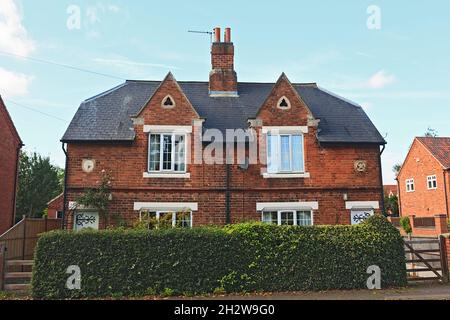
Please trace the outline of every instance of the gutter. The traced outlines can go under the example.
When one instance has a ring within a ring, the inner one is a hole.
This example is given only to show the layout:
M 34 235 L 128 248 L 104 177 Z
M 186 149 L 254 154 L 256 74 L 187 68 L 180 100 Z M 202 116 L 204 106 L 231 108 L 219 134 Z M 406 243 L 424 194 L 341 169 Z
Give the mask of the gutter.
M 382 155 L 386 147 L 386 145 L 383 145 L 381 150 L 379 154 L 379 160 L 380 176 L 379 174 L 380 181 L 379 181 L 381 188 L 381 203 L 382 213 L 385 217 L 386 215 L 385 205 L 384 196 L 384 188 L 383 183 L 382 166 L 381 155 Z
M 399 217 L 403 217 L 402 211 L 401 198 L 401 193 L 400 182 L 398 178 L 398 175 L 396 178 L 397 183 L 398 197 L 398 205 L 399 213 Z
M 62 229 L 65 229 L 66 225 L 65 223 L 66 213 L 67 193 L 67 189 L 68 169 L 68 155 L 67 151 L 64 147 L 65 143 L 63 141 L 62 144 L 62 149 L 66 157 L 65 162 L 65 170 L 64 181 L 63 200 L 63 204 L 62 221 L 61 225 Z
M 230 207 L 231 207 L 230 203 L 231 199 L 230 181 L 231 177 L 231 166 L 230 164 L 226 164 L 226 189 L 225 194 L 226 218 L 226 225 L 231 224 L 231 212 Z

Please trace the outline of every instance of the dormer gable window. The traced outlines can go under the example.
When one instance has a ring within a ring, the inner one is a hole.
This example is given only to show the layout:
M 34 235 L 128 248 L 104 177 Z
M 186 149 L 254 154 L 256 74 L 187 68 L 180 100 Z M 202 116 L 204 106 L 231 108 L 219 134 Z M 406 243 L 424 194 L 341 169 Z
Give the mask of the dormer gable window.
M 277 108 L 284 110 L 290 109 L 291 107 L 291 105 L 289 99 L 286 97 L 284 96 L 280 98 L 277 104 Z
M 175 107 L 175 102 L 172 96 L 168 95 L 163 99 L 161 104 L 163 108 L 171 108 Z

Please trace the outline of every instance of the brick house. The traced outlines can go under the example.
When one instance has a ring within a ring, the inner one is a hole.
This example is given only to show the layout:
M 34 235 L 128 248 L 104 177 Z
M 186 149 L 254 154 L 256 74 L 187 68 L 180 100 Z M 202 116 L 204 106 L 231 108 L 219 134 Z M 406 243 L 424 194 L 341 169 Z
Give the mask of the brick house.
M 430 137 L 417 137 L 414 141 L 409 151 L 397 178 L 400 203 L 400 212 L 402 216 L 431 217 L 438 215 L 444 215 L 449 219 L 450 196 L 449 192 L 450 188 L 450 138 Z
M 0 235 L 2 234 L 15 224 L 16 193 L 18 181 L 18 172 L 19 154 L 23 144 L 13 123 L 11 118 L 1 97 L 0 98 L 0 182 Z
M 47 218 L 50 219 L 61 219 L 63 214 L 64 200 L 64 193 L 62 193 L 47 203 Z
M 284 73 L 275 83 L 238 82 L 234 66 L 234 48 L 229 27 L 225 33 L 225 40 L 221 39 L 220 28 L 216 28 L 211 51 L 212 68 L 208 82 L 177 81 L 170 72 L 162 81 L 128 81 L 110 90 L 82 102 L 61 141 L 67 150 L 65 212 L 67 228 L 104 227 L 105 223 L 96 212 L 76 206 L 76 198 L 85 188 L 97 186 L 103 171 L 107 172 L 112 176 L 110 212 L 130 224 L 140 219 L 145 212 L 159 219 L 166 214 L 173 218 L 173 222 L 186 226 L 210 224 L 220 225 L 252 220 L 278 224 L 310 225 L 315 224 L 345 224 L 356 223 L 383 209 L 383 186 L 381 172 L 381 153 L 386 143 L 361 107 L 320 88 L 314 83 L 291 83 Z

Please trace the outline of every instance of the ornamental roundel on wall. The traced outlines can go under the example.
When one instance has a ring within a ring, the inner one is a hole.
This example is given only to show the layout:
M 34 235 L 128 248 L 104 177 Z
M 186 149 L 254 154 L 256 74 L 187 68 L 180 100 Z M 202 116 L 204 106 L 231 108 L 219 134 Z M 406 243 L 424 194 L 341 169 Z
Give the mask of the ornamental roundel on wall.
M 356 172 L 362 173 L 367 171 L 367 162 L 362 160 L 356 160 L 354 164 L 354 168 Z

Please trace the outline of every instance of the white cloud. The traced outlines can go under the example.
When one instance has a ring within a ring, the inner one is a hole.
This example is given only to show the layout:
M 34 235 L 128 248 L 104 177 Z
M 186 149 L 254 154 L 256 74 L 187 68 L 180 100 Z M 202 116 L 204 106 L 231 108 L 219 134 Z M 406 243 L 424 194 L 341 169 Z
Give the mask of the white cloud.
M 395 80 L 395 76 L 387 73 L 385 70 L 380 70 L 371 77 L 368 81 L 368 87 L 371 88 L 376 89 L 380 89 L 385 87 L 390 84 L 392 84 Z
M 5 51 L 24 56 L 28 56 L 35 48 L 35 44 L 29 37 L 25 28 L 22 23 L 22 16 L 17 3 L 15 0 L 0 0 L 0 50 Z
M 24 74 L 12 72 L 7 70 L 0 67 L 0 94 L 7 96 L 7 97 L 20 96 L 26 95 L 28 92 L 28 88 L 30 83 L 33 79 L 33 77 Z

